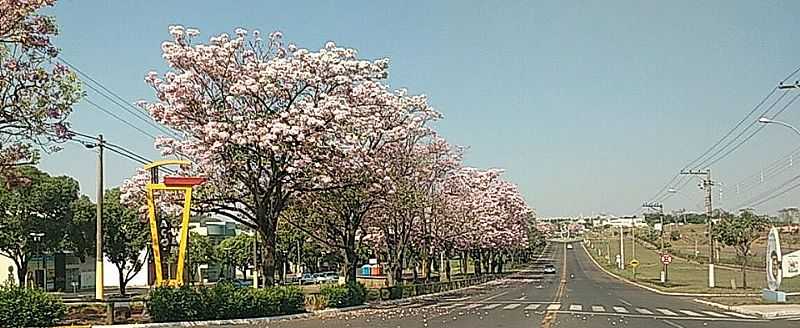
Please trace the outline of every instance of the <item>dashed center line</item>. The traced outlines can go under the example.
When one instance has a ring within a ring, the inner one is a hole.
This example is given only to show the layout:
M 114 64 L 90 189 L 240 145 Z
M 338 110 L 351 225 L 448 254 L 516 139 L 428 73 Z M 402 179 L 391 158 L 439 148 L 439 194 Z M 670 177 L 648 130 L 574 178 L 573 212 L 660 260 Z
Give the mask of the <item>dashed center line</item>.
M 641 308 L 636 308 L 636 311 L 643 314 L 652 315 L 653 313 L 653 312 L 647 309 Z
M 582 305 L 572 304 L 569 308 L 570 311 L 581 311 L 582 309 Z
M 541 304 L 531 304 L 527 306 L 523 309 L 526 310 L 533 310 L 537 309 L 540 305 Z
M 462 309 L 473 309 L 481 306 L 485 304 L 478 303 L 474 303 L 463 307 Z
M 592 311 L 597 312 L 605 312 L 605 308 L 602 306 L 592 306 Z
M 497 304 L 490 304 L 480 309 L 487 310 L 493 309 L 498 307 L 503 304 L 495 303 Z
M 518 303 L 514 303 L 512 304 L 507 305 L 501 309 L 506 310 L 511 310 L 516 308 L 522 305 Z
M 556 310 L 560 309 L 561 305 L 559 304 L 551 304 L 547 306 L 547 310 Z
M 678 310 L 681 312 L 690 316 L 694 316 L 697 317 L 702 316 L 701 314 L 688 310 Z
M 658 309 L 656 310 L 666 315 L 673 316 L 677 316 L 678 314 L 674 312 L 667 309 Z
M 699 311 L 701 312 L 708 315 L 715 317 L 726 317 L 726 316 L 719 313 L 718 313 L 711 311 Z

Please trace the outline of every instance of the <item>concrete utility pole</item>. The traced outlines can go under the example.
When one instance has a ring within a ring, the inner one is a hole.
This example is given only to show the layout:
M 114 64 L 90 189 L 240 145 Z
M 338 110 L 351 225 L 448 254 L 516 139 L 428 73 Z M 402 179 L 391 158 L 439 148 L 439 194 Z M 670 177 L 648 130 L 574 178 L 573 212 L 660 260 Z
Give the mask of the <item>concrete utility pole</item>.
M 104 176 L 104 172 L 103 168 L 104 164 L 103 154 L 104 146 L 104 142 L 102 134 L 99 134 L 97 140 L 98 142 L 96 146 L 98 149 L 97 174 L 97 190 L 96 221 L 96 267 L 95 271 L 96 279 L 96 300 L 104 300 L 104 288 L 103 247 L 103 226 L 102 222 L 103 212 Z
M 258 231 L 254 230 L 253 247 L 253 268 L 252 273 L 253 285 L 254 289 L 259 287 L 258 272 L 257 268 L 258 268 L 257 248 L 258 242 Z
M 658 210 L 658 213 L 660 221 L 660 255 L 664 255 L 664 237 L 663 208 L 663 204 L 655 202 L 644 202 L 642 207 L 651 209 Z M 666 264 L 662 264 L 662 269 L 660 273 L 660 279 L 663 284 L 666 280 Z
M 624 270 L 625 266 L 624 245 L 624 229 L 622 225 L 620 225 L 620 260 L 619 264 L 620 270 Z
M 708 227 L 709 249 L 708 280 L 708 288 L 715 288 L 715 275 L 714 266 L 716 257 L 715 256 L 715 248 L 713 234 L 713 226 L 714 226 L 712 218 L 713 211 L 712 202 L 712 188 L 715 183 L 712 179 L 711 171 L 710 167 L 704 171 L 691 170 L 687 171 L 682 171 L 681 174 L 694 175 L 699 175 L 704 176 L 703 180 L 700 186 L 705 192 L 705 207 Z

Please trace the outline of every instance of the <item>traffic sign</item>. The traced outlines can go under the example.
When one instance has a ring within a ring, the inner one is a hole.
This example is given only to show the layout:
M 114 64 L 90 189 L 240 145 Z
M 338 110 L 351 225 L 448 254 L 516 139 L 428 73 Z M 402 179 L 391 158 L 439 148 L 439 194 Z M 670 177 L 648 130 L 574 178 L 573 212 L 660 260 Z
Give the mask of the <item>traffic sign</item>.
M 635 259 L 630 261 L 630 265 L 635 268 L 639 266 L 640 262 L 637 260 Z
M 672 256 L 669 254 L 662 254 L 661 256 L 661 260 L 662 264 L 667 265 L 669 265 L 672 261 Z

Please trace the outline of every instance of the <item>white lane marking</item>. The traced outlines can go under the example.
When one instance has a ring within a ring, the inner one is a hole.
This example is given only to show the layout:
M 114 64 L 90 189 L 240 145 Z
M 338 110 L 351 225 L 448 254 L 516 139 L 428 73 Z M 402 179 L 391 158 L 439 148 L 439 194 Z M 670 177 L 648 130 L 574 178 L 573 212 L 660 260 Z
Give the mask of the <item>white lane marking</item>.
M 719 317 L 722 318 L 726 317 L 725 315 L 711 311 L 699 311 L 701 312 L 708 315 L 715 317 Z
M 597 312 L 605 312 L 605 308 L 602 306 L 592 306 L 592 311 Z
M 480 309 L 486 310 L 493 309 L 498 307 L 503 304 L 498 303 L 496 304 L 490 304 Z
M 702 316 L 702 315 L 692 311 L 686 310 L 679 310 L 679 312 L 681 312 L 690 316 L 696 316 L 694 317 Z
M 561 305 L 562 304 L 551 304 L 547 306 L 547 310 L 556 310 L 560 309 Z
M 728 315 L 737 317 L 741 318 L 750 319 L 755 319 L 758 317 L 752 316 L 751 316 L 735 312 L 723 312 Z M 788 319 L 791 320 L 800 320 L 800 318 L 795 318 L 797 319 Z
M 630 307 L 634 306 L 632 304 L 628 302 L 623 299 L 619 299 L 620 302 L 628 306 L 632 306 Z
M 658 309 L 656 310 L 666 315 L 675 316 L 677 316 L 677 313 L 674 312 L 667 309 Z
M 485 298 L 480 301 L 487 301 L 504 295 L 508 293 L 510 291 L 507 291 Z
M 540 305 L 541 304 L 531 304 L 527 306 L 523 309 L 526 310 L 533 310 L 537 309 Z
M 645 314 L 652 315 L 653 313 L 653 312 L 647 309 L 643 308 L 636 308 L 636 311 L 640 313 Z
M 582 305 L 575 304 L 571 304 L 569 308 L 570 311 L 582 311 Z
M 462 303 L 454 303 L 456 304 L 452 304 L 439 307 L 441 309 L 451 309 L 457 307 L 465 305 Z
M 615 309 L 613 310 L 619 313 L 629 313 L 629 312 L 626 308 L 617 306 L 615 306 L 611 308 Z
M 506 310 L 511 310 L 516 308 L 522 305 L 518 303 L 514 303 L 512 304 L 507 305 L 501 309 Z
M 526 296 L 522 296 L 516 299 L 514 300 L 519 301 L 524 301 L 526 298 Z
M 469 299 L 470 297 L 468 296 L 464 296 L 466 297 L 454 298 L 446 298 L 443 300 L 450 301 L 456 301 L 456 302 L 460 301 L 464 301 Z
M 678 324 L 668 320 L 663 320 L 663 322 L 675 328 L 684 328 L 684 327 Z
M 474 303 L 463 307 L 462 309 L 473 309 L 481 306 L 484 304 L 478 303 Z

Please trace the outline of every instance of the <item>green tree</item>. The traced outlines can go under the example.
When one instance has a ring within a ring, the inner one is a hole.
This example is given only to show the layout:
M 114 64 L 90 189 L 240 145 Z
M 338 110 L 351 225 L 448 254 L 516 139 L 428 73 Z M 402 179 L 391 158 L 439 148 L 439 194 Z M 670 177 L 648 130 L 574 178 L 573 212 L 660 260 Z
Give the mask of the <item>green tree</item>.
M 207 236 L 194 232 L 190 232 L 187 249 L 187 256 L 185 266 L 188 271 L 190 281 L 194 282 L 197 277 L 200 264 L 201 265 L 206 265 L 214 262 L 216 258 L 215 250 Z
M 20 282 L 24 284 L 28 271 L 28 264 L 32 256 L 66 250 L 69 240 L 74 240 L 76 236 L 71 236 L 69 227 L 73 224 L 72 205 L 78 198 L 78 182 L 70 177 L 65 176 L 53 177 L 31 166 L 23 166 L 17 170 L 25 182 L 10 188 L 6 183 L 0 183 L 0 220 L 0 254 L 12 259 L 17 268 L 17 275 Z
M 731 215 L 727 215 L 715 225 L 714 234 L 714 238 L 725 245 L 734 247 L 741 259 L 742 284 L 745 289 L 747 287 L 746 272 L 748 257 L 753 243 L 761 237 L 762 233 L 766 230 L 768 223 L 766 217 L 759 216 L 749 211 L 744 211 L 738 217 Z
M 246 234 L 240 234 L 223 239 L 217 247 L 217 253 L 224 264 L 233 268 L 233 273 L 235 277 L 235 270 L 238 269 L 242 271 L 245 279 L 247 279 L 246 271 L 247 267 L 253 264 L 253 245 L 254 237 Z
M 130 209 L 120 203 L 120 192 L 118 188 L 105 191 L 103 202 L 104 206 L 103 219 L 103 248 L 106 258 L 115 265 L 119 276 L 120 295 L 126 296 L 126 286 L 134 276 L 140 272 L 145 262 L 142 253 L 146 248 L 150 237 L 147 225 L 139 220 L 139 215 L 134 209 Z

